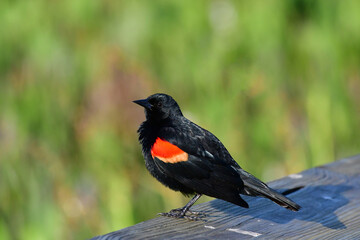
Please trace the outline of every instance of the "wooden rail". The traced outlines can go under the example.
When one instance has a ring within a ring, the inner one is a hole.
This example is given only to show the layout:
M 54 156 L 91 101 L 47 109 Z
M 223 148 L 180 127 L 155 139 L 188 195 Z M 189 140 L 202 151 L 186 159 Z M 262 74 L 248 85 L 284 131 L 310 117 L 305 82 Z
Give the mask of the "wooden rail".
M 322 166 L 310 169 L 297 174 L 293 174 L 278 180 L 268 183 L 271 187 L 288 194 L 288 196 L 303 207 L 299 212 L 293 212 L 280 207 L 266 199 L 261 198 L 243 197 L 250 204 L 250 209 L 245 209 L 221 200 L 215 200 L 193 206 L 192 211 L 204 211 L 207 215 L 204 221 L 190 221 L 183 219 L 174 219 L 166 217 L 160 217 L 150 220 L 104 235 L 92 238 L 92 240 L 139 239 L 249 239 L 253 238 L 262 239 L 360 239 L 360 154 Z

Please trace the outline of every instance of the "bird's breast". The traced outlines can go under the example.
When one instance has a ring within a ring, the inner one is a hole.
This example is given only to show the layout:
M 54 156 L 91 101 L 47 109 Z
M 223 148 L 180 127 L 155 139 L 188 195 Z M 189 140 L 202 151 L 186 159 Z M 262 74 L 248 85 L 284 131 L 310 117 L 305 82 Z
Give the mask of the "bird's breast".
M 166 163 L 174 163 L 183 162 L 188 160 L 188 154 L 175 145 L 169 142 L 158 137 L 153 145 L 152 144 L 151 150 L 151 154 L 153 158 L 157 158 L 162 161 Z

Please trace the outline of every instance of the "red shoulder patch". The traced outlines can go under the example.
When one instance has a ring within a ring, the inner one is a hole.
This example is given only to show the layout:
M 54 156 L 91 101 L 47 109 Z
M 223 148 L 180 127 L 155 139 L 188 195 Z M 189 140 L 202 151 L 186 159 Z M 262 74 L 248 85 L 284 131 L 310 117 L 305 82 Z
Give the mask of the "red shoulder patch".
M 155 142 L 151 148 L 151 154 L 153 158 L 155 157 L 162 161 L 166 163 L 176 163 L 186 161 L 188 160 L 188 154 L 179 148 L 175 145 L 165 140 L 158 138 L 157 138 Z

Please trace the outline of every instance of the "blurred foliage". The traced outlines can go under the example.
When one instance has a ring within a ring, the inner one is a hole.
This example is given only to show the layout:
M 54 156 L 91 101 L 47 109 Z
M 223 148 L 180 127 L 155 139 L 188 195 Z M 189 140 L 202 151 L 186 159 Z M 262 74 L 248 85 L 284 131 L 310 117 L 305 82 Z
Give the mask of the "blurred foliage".
M 187 199 L 161 185 L 146 172 L 135 130 L 144 119 L 143 110 L 130 101 L 158 92 L 167 92 L 178 101 L 186 116 L 211 131 L 222 140 L 239 164 L 265 181 L 274 179 L 360 152 L 360 68 L 360 1 L 353 0 L 333 1 L 294 0 L 248 1 L 225 0 L 205 1 L 99 1 L 77 0 L 49 1 L 44 0 L 22 1 L 2 0 L 0 6 L 0 239 L 83 239 L 125 227 L 156 216 L 156 212 L 167 211 L 186 203 Z

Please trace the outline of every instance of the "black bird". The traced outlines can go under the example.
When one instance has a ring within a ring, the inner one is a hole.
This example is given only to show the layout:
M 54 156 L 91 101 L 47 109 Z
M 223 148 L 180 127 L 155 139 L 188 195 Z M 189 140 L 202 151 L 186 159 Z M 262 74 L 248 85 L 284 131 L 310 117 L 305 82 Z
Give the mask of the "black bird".
M 251 196 L 259 196 L 267 198 L 273 201 L 283 207 L 297 212 L 301 207 L 283 195 L 270 188 L 264 183 L 240 167 L 217 137 L 184 117 L 177 103 L 171 96 L 164 94 L 154 94 L 145 99 L 133 101 L 145 108 L 146 120 L 143 122 L 138 130 L 139 136 L 139 140 L 142 146 L 142 152 L 145 159 L 146 166 L 150 173 L 159 181 L 166 186 L 176 191 L 179 191 L 186 195 L 196 194 L 183 208 L 174 209 L 167 213 L 162 213 L 161 215 L 178 218 L 185 217 L 193 220 L 197 219 L 196 214 L 188 210 L 200 198 L 202 194 L 221 199 L 245 208 L 250 206 L 241 198 L 240 194 Z M 191 216 L 185 215 L 189 212 Z

